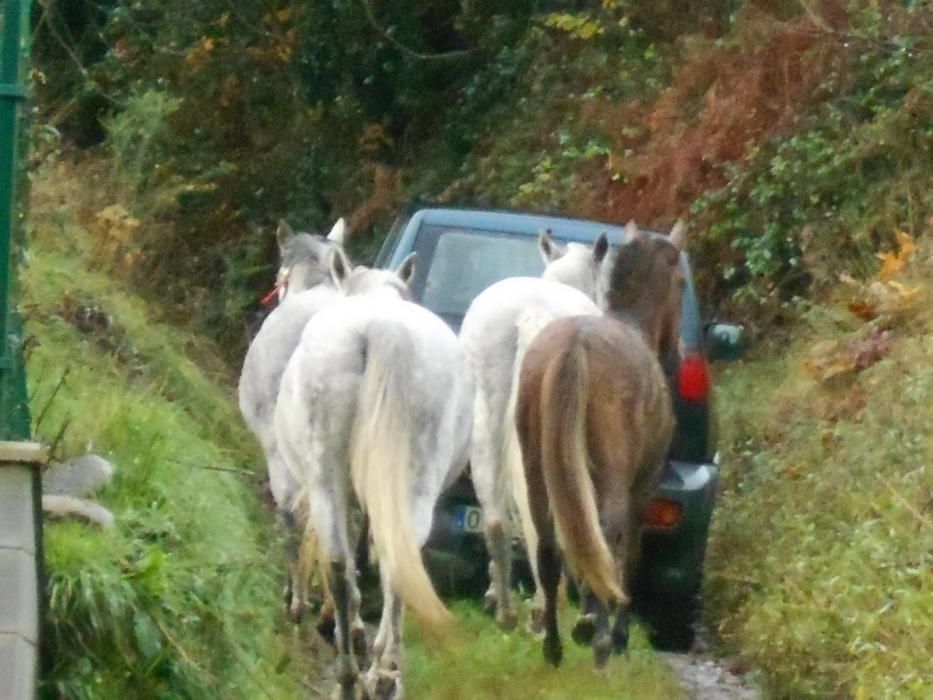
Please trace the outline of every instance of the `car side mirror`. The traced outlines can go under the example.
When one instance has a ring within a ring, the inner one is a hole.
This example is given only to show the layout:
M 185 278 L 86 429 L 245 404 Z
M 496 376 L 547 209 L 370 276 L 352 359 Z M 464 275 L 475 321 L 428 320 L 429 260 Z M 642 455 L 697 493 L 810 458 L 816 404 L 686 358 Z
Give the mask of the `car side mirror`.
M 714 322 L 706 325 L 705 330 L 705 342 L 707 358 L 711 360 L 731 361 L 739 359 L 744 355 L 746 348 L 745 330 L 743 326 L 736 324 Z

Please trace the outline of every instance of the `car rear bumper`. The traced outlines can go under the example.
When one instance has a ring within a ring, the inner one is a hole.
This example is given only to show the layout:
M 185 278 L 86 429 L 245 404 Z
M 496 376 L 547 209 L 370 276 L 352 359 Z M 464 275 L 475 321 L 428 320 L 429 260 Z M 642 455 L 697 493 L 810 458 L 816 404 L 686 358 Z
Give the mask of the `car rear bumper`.
M 646 528 L 643 534 L 641 561 L 635 583 L 635 598 L 645 595 L 681 598 L 694 595 L 700 588 L 710 522 L 715 504 L 720 469 L 716 463 L 694 463 L 671 460 L 664 472 L 657 493 L 658 497 L 677 502 L 682 507 L 683 517 L 675 527 L 664 530 Z M 475 506 L 477 502 L 469 478 L 465 475 L 451 487 L 438 502 L 431 534 L 425 552 L 428 566 L 436 583 L 445 588 L 465 579 L 476 577 L 485 578 L 488 557 L 482 535 L 460 529 L 455 513 L 461 506 Z M 522 559 L 524 553 L 516 546 L 517 559 Z
M 636 597 L 644 594 L 678 598 L 695 594 L 700 588 L 710 522 L 715 504 L 719 477 L 719 468 L 717 463 L 692 463 L 671 460 L 664 473 L 657 492 L 657 496 L 681 504 L 683 515 L 681 521 L 671 529 L 646 528 L 643 533 L 641 562 L 636 580 Z

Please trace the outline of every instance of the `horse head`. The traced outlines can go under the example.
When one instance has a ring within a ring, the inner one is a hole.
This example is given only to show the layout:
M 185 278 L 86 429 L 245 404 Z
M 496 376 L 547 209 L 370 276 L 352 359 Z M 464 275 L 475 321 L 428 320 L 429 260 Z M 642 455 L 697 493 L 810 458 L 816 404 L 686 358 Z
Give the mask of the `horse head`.
M 289 294 L 297 293 L 331 281 L 329 270 L 331 257 L 337 250 L 345 260 L 342 250 L 346 229 L 345 220 L 340 217 L 326 237 L 303 232 L 295 233 L 285 221 L 280 221 L 276 234 L 280 253 L 280 264 L 275 287 L 280 303 Z
M 625 240 L 606 259 L 599 278 L 597 300 L 604 313 L 615 318 L 628 321 L 640 328 L 652 348 L 661 356 L 676 349 L 678 339 L 682 292 L 685 281 L 679 261 L 686 244 L 686 226 L 679 220 L 667 238 L 644 234 L 632 220 L 626 227 Z
M 387 295 L 405 300 L 411 300 L 409 286 L 415 274 L 418 254 L 412 253 L 402 261 L 395 271 L 356 266 L 352 271 L 342 251 L 335 250 L 330 260 L 330 275 L 336 287 L 348 295 Z
M 541 254 L 546 266 L 541 278 L 559 282 L 578 289 L 592 299 L 596 297 L 598 273 L 602 262 L 608 250 L 608 242 L 605 232 L 599 236 L 592 249 L 584 244 L 572 242 L 562 246 L 553 240 L 548 230 L 542 230 L 539 235 L 538 243 Z

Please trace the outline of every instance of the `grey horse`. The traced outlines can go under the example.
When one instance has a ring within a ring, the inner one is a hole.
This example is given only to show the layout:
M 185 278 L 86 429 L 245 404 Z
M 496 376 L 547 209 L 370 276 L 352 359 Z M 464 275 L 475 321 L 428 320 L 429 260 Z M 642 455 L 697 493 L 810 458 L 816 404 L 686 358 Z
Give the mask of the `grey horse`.
M 336 287 L 330 272 L 332 261 L 336 255 L 346 267 L 350 267 L 341 249 L 347 226 L 341 217 L 326 237 L 304 233 L 296 233 L 284 222 L 280 222 L 277 232 L 280 254 L 280 264 L 275 289 L 280 303 L 266 318 L 247 351 L 238 387 L 240 409 L 246 423 L 259 441 L 265 454 L 272 496 L 291 533 L 289 552 L 289 615 L 297 622 L 307 604 L 307 586 L 313 561 L 313 539 L 305 539 L 306 504 L 300 496 L 298 486 L 283 462 L 275 437 L 273 417 L 285 366 L 299 342 L 303 330 L 313 316 L 342 297 L 344 293 Z M 327 592 L 323 616 L 327 616 L 332 608 Z
M 472 388 L 457 337 L 443 321 L 428 310 L 405 299 L 414 261 L 412 256 L 396 271 L 334 269 L 334 275 L 348 296 L 312 317 L 286 369 L 275 413 L 275 432 L 293 478 L 300 482 L 309 500 L 310 521 L 328 558 L 336 609 L 339 698 L 350 700 L 363 685 L 367 697 L 400 699 L 402 695 L 402 661 L 401 620 L 404 603 L 424 621 L 441 626 L 450 618 L 425 571 L 420 552 L 431 529 L 434 507 L 441 490 L 455 479 L 466 464 L 471 426 Z M 360 597 L 350 549 L 350 514 L 357 503 L 367 515 L 378 558 L 384 598 L 382 621 L 374 641 L 370 671 L 361 677 L 359 649 L 365 649 L 365 631 L 359 619 Z

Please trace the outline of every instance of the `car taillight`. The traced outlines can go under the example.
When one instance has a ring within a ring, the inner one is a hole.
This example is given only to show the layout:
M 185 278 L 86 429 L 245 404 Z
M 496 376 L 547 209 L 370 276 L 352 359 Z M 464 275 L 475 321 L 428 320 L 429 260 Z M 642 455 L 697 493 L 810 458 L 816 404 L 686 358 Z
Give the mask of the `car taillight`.
M 683 516 L 683 508 L 681 504 L 675 501 L 661 498 L 653 498 L 649 503 L 642 520 L 643 524 L 649 528 L 665 530 L 673 529 L 679 525 Z
M 706 400 L 710 389 L 710 380 L 708 366 L 702 355 L 694 353 L 689 353 L 681 360 L 678 377 L 678 393 L 682 399 L 699 402 Z

